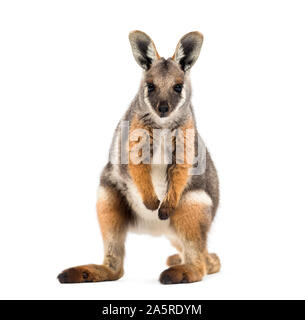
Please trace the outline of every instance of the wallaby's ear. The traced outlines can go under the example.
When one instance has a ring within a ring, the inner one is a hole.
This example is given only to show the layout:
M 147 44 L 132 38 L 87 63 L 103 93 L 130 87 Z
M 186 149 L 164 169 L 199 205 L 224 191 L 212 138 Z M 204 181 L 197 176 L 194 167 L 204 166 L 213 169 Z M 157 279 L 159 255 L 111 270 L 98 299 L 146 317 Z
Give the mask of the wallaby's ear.
M 129 38 L 133 54 L 137 62 L 143 69 L 148 70 L 155 59 L 156 60 L 160 58 L 160 57 L 157 51 L 153 42 L 149 36 L 143 32 L 139 31 L 133 31 L 129 33 Z
M 195 32 L 191 32 L 183 36 L 178 43 L 176 50 L 172 58 L 173 60 L 177 61 L 180 65 L 183 71 L 186 71 L 192 67 L 196 61 L 200 53 L 201 48 L 203 41 L 203 36 L 200 32 L 196 31 Z

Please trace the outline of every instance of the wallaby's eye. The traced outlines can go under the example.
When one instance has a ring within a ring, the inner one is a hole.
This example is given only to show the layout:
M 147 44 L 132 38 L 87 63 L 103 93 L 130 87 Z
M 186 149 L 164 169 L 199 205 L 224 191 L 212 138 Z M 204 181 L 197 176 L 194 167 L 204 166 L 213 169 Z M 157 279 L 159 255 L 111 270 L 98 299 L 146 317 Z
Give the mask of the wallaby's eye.
M 151 92 L 155 90 L 155 87 L 153 83 L 147 83 L 147 86 L 148 92 Z
M 176 84 L 173 88 L 175 92 L 180 93 L 181 93 L 183 85 L 181 84 Z

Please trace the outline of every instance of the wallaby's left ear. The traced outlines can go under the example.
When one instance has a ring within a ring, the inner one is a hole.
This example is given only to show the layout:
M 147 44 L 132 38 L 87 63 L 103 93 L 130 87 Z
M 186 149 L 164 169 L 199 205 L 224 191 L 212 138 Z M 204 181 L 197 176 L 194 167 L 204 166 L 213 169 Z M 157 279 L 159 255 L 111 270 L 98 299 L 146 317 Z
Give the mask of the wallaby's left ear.
M 200 53 L 201 48 L 203 41 L 203 36 L 200 32 L 196 31 L 195 32 L 191 32 L 183 36 L 178 43 L 176 50 L 172 58 L 179 63 L 183 71 L 186 71 L 192 67 L 196 61 Z
M 132 50 L 134 57 L 137 62 L 143 69 L 148 70 L 153 62 L 154 61 L 160 58 L 160 57 L 151 38 L 148 35 L 141 31 L 132 31 L 129 35 L 130 45 L 131 43 Z

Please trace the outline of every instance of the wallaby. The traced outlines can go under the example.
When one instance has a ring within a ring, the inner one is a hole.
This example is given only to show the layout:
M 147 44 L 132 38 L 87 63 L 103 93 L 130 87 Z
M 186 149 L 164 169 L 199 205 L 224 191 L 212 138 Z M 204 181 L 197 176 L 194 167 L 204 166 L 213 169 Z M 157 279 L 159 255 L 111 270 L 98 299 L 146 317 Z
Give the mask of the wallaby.
M 220 261 L 217 254 L 207 252 L 207 235 L 216 212 L 219 200 L 219 193 L 217 172 L 197 130 L 191 99 L 191 88 L 189 72 L 199 56 L 203 40 L 202 34 L 198 32 L 191 32 L 182 37 L 177 46 L 174 55 L 167 59 L 160 57 L 151 38 L 141 31 L 133 31 L 128 35 L 135 60 L 144 70 L 139 91 L 117 127 L 111 145 L 109 161 L 101 175 L 97 201 L 97 213 L 104 244 L 104 261 L 102 265 L 89 264 L 64 270 L 58 277 L 60 283 L 74 283 L 116 280 L 123 276 L 124 245 L 127 232 L 131 231 L 156 235 L 165 235 L 179 252 L 167 258 L 168 269 L 162 272 L 159 279 L 162 284 L 190 283 L 200 281 L 204 275 L 218 272 L 220 268 Z M 163 160 L 166 155 L 172 156 L 171 162 Z M 160 162 L 153 159 L 163 157 Z

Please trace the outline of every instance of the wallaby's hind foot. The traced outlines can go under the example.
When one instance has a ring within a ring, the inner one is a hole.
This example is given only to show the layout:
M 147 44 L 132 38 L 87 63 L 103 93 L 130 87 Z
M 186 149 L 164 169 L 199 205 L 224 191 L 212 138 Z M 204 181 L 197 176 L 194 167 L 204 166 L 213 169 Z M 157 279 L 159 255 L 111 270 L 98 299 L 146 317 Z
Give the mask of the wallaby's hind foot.
M 92 282 L 109 281 L 116 280 L 122 277 L 123 273 L 123 269 L 119 272 L 114 272 L 108 267 L 104 265 L 100 265 L 90 264 L 91 265 L 86 265 L 74 267 L 65 270 L 58 275 L 58 279 L 60 283 L 77 283 Z
M 176 265 L 169 268 L 163 271 L 160 276 L 159 281 L 163 284 L 170 284 L 189 283 L 196 282 L 201 280 L 203 276 L 202 270 L 194 265 L 186 264 L 179 264 L 181 265 Z
M 217 254 L 213 253 L 209 253 L 206 258 L 207 273 L 210 274 L 216 273 L 220 271 L 221 265 L 220 260 Z
M 167 258 L 166 264 L 169 266 L 178 265 L 182 263 L 182 260 L 179 254 L 175 254 L 170 256 Z
M 205 274 L 211 274 L 219 272 L 221 266 L 219 257 L 214 253 L 212 253 L 207 255 L 205 259 L 205 263 L 203 262 L 204 267 L 199 267 L 195 265 L 187 264 L 181 264 L 181 257 L 177 254 L 173 255 L 168 258 L 167 262 L 170 267 L 166 270 L 162 272 L 159 279 L 162 284 L 168 284 L 189 283 L 193 282 L 200 281 Z M 168 263 L 175 263 L 176 263 L 171 265 Z

